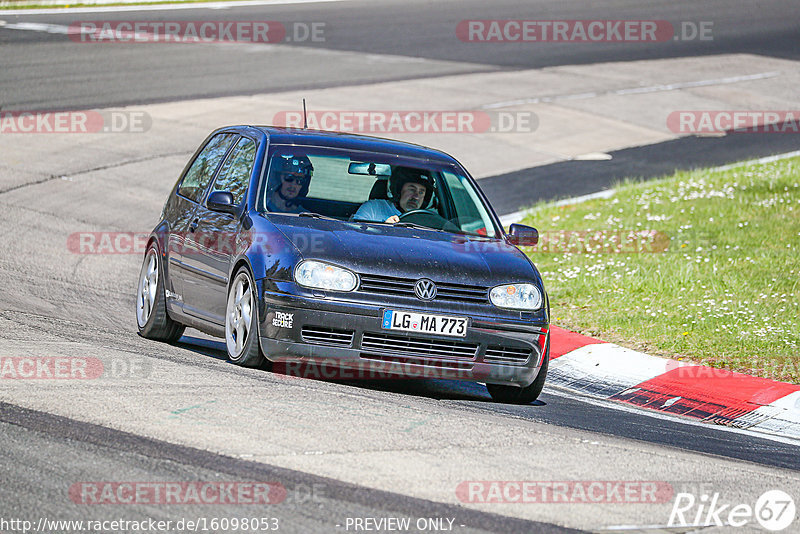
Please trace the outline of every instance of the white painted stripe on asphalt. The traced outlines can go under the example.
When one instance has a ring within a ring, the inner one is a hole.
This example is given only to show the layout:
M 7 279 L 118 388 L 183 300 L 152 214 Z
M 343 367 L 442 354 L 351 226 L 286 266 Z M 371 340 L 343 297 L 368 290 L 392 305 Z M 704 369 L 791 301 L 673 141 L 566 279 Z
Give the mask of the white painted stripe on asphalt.
M 552 205 L 557 206 L 570 205 L 584 202 L 590 200 L 600 198 L 612 198 L 616 190 L 610 189 L 599 192 L 566 199 L 554 202 Z M 501 224 L 506 227 L 510 224 L 518 222 L 524 218 L 531 210 L 530 209 L 526 209 L 507 214 L 500 217 Z
M 81 31 L 67 26 L 53 24 L 29 22 L 12 23 L 8 23 L 4 21 L 0 21 L 1 22 L 0 26 L 7 29 L 27 31 L 45 32 L 55 34 L 77 34 Z
M 484 105 L 483 109 L 493 109 L 517 106 L 529 104 L 548 103 L 562 101 L 587 99 L 610 95 L 623 95 L 653 93 L 708 86 L 730 84 L 772 78 L 781 75 L 776 70 L 749 75 L 745 75 L 721 78 L 663 84 L 645 87 L 633 87 L 601 92 L 591 92 L 511 100 L 498 102 Z
M 589 200 L 596 199 L 600 198 L 605 199 L 613 197 L 615 193 L 615 189 L 607 189 L 595 193 L 579 196 L 561 200 L 554 202 L 553 205 L 558 207 L 561 206 L 570 205 L 584 202 Z
M 762 157 L 762 158 L 715 167 L 709 170 L 719 171 L 728 170 L 744 166 L 767 163 L 773 162 L 793 157 L 800 156 L 800 150 L 771 156 Z
M 327 55 L 334 57 L 353 56 L 358 56 L 363 63 L 399 64 L 423 64 L 434 60 L 421 57 L 400 56 L 377 54 L 368 54 L 356 52 L 322 48 L 313 48 L 301 46 L 291 42 L 261 43 L 249 41 L 211 41 L 207 42 L 187 40 L 171 42 L 169 44 L 181 45 L 228 46 L 236 46 L 238 50 L 245 52 L 270 53 L 279 47 L 292 48 L 294 52 L 301 55 L 312 54 L 316 56 Z M 45 32 L 55 34 L 78 35 L 82 33 L 93 34 L 93 30 L 84 30 L 74 27 L 52 24 L 23 22 L 10 24 L 0 19 L 0 28 L 4 27 L 13 30 Z M 158 35 L 147 32 L 139 32 L 139 36 L 145 38 L 152 38 L 147 44 L 154 42 L 164 42 L 164 35 Z M 133 42 L 131 41 L 117 40 L 112 42 Z M 128 36 L 132 37 L 131 32 L 125 32 Z
M 795 157 L 800 157 L 800 150 L 794 151 L 726 165 L 708 168 L 712 171 L 723 171 L 750 165 L 768 163 L 790 158 Z M 570 205 L 584 202 L 588 200 L 599 198 L 612 198 L 616 192 L 613 188 L 595 193 L 564 199 L 551 204 L 557 206 Z M 507 214 L 500 217 L 501 223 L 506 227 L 510 224 L 518 222 L 530 213 L 531 209 L 526 209 Z
M 264 43 L 249 41 L 210 41 L 179 40 L 169 42 L 169 44 L 186 45 L 227 46 L 236 45 L 239 50 L 254 52 L 269 52 L 278 47 L 292 47 L 299 54 L 328 55 L 338 57 L 346 55 L 359 56 L 364 63 L 403 64 L 420 64 L 433 61 L 422 57 L 400 56 L 377 54 L 370 54 L 321 48 L 312 48 L 301 46 L 288 42 Z M 83 33 L 90 35 L 95 34 L 93 30 L 54 24 L 29 22 L 11 23 L 0 20 L 0 27 L 14 30 L 43 32 L 55 34 L 76 35 Z M 147 32 L 137 32 L 138 37 L 146 39 L 143 43 L 162 42 L 167 42 L 164 35 L 160 35 Z M 128 31 L 122 32 L 128 40 L 120 39 L 108 42 L 133 43 L 133 32 Z
M 603 152 L 590 152 L 573 157 L 572 160 L 577 161 L 605 161 L 613 159 L 613 158 L 610 154 Z
M 240 0 L 242 1 L 222 2 L 192 3 L 145 5 L 98 6 L 71 8 L 18 9 L 14 10 L 0 10 L 0 15 L 46 15 L 70 13 L 122 12 L 131 11 L 163 11 L 193 9 L 226 9 L 234 7 L 281 5 L 316 3 L 345 2 L 350 0 Z
M 714 79 L 703 80 L 691 82 L 682 82 L 671 84 L 663 84 L 647 87 L 625 89 L 614 91 L 613 94 L 625 95 L 628 94 L 639 94 L 668 91 L 690 88 L 737 83 L 745 81 L 751 81 L 776 77 L 781 73 L 774 71 L 770 72 L 761 73 L 750 75 L 744 75 Z

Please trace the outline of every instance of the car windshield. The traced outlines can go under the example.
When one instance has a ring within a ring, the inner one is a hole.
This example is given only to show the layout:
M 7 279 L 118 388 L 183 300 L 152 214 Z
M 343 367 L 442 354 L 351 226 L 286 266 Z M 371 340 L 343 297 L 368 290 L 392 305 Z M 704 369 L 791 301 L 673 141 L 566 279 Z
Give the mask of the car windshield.
M 399 226 L 420 226 L 435 230 L 494 238 L 499 236 L 499 232 L 482 199 L 472 182 L 458 166 L 400 157 L 388 154 L 313 147 L 274 145 L 265 161 L 266 171 L 259 197 L 258 210 L 266 212 L 296 214 L 306 213 L 348 221 L 378 224 L 395 224 Z

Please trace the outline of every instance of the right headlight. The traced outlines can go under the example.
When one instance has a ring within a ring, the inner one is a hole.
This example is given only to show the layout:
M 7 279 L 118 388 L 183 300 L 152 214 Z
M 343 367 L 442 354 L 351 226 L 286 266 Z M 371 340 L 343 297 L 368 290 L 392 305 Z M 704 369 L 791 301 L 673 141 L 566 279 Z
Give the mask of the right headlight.
M 341 291 L 343 292 L 352 291 L 357 287 L 358 279 L 355 273 L 347 269 L 322 262 L 313 260 L 303 260 L 295 267 L 295 279 L 298 284 L 306 287 L 334 291 Z
M 541 292 L 538 287 L 532 284 L 522 283 L 524 284 L 509 284 L 497 286 L 491 289 L 489 294 L 490 302 L 497 307 L 508 309 L 529 310 L 536 310 L 542 307 L 543 302 Z

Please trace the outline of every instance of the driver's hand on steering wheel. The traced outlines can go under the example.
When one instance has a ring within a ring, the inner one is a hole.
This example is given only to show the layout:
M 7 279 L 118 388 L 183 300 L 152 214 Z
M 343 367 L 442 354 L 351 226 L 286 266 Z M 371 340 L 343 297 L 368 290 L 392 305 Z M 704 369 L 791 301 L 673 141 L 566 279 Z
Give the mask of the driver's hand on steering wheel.
M 399 216 L 395 215 L 391 215 L 385 222 L 387 223 L 391 223 L 393 224 L 399 222 Z

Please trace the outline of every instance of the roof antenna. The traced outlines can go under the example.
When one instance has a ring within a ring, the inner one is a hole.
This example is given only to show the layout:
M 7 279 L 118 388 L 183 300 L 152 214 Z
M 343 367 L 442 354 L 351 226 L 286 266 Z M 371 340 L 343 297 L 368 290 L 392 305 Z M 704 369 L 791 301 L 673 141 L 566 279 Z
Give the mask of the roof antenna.
M 305 98 L 302 99 L 303 103 L 303 110 L 304 124 L 303 128 L 306 129 L 307 129 L 307 122 L 306 103 Z

